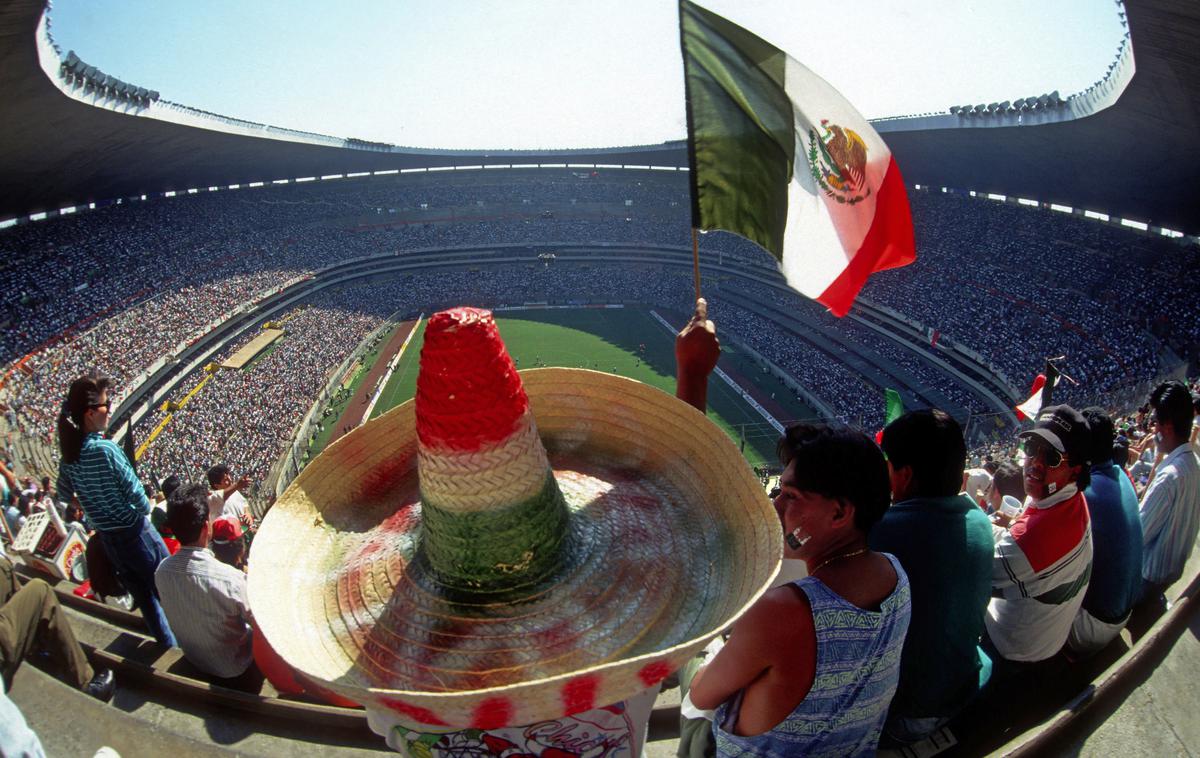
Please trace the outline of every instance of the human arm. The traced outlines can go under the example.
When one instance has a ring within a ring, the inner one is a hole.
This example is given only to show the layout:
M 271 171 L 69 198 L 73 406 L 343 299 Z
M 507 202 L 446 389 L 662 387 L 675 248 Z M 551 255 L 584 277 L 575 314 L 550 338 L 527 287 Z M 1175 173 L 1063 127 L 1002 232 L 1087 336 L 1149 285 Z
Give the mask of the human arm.
M 111 471 L 121 492 L 126 496 L 127 502 L 135 507 L 142 515 L 149 515 L 151 508 L 151 504 L 145 493 L 145 489 L 124 453 L 116 444 L 106 440 L 103 450 Z
M 1175 499 L 1176 480 L 1168 471 L 1151 479 L 1142 497 L 1139 509 L 1139 516 L 1142 526 L 1143 544 L 1151 544 L 1169 524 L 1171 513 L 1171 505 Z
M 994 597 L 1005 597 L 1010 593 L 1023 594 L 1026 583 L 1030 582 L 1036 577 L 1036 573 L 1017 541 L 1025 532 L 1026 522 L 1023 518 L 1019 518 L 1010 528 L 993 527 L 994 546 L 992 584 Z
M 788 697 L 794 694 L 796 704 L 806 695 L 812 684 L 816 658 L 816 639 L 811 609 L 804 594 L 792 586 L 783 586 L 770 591 L 756 602 L 744 616 L 735 623 L 731 636 L 712 661 L 698 671 L 692 681 L 688 696 L 697 708 L 712 710 L 775 669 L 787 671 L 794 679 L 795 688 L 789 686 Z
M 60 462 L 58 475 L 56 480 L 55 491 L 58 498 L 70 502 L 75 496 L 74 486 L 69 472 L 64 464 Z
M 234 482 L 232 482 L 230 486 L 222 490 L 222 494 L 223 500 L 227 500 L 236 492 L 244 490 L 248 485 L 250 480 L 248 475 L 243 474 L 239 479 Z
M 9 497 L 15 498 L 18 488 L 18 483 L 14 474 L 8 468 L 4 462 L 0 460 L 0 475 L 4 480 L 6 487 L 6 492 L 9 493 Z M 8 503 L 2 503 L 4 506 Z
M 234 581 L 233 586 L 232 599 L 237 606 L 242 617 L 248 625 L 255 626 L 254 618 L 248 600 L 248 582 L 247 577 L 244 571 L 240 571 L 238 576 Z
M 715 333 L 715 326 L 712 321 L 707 319 L 707 302 L 702 298 L 698 298 L 693 316 L 676 337 L 675 346 L 677 369 L 676 396 L 704 413 L 707 405 L 707 384 L 709 376 L 717 364 L 720 352 L 720 345 Z

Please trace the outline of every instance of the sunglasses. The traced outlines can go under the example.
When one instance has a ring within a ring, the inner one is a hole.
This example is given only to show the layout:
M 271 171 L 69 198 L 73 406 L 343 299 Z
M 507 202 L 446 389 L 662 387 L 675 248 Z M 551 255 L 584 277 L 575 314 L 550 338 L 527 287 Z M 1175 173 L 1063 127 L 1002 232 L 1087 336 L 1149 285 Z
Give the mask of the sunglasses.
M 109 400 L 103 403 L 89 404 L 87 408 L 92 409 L 98 410 L 102 408 L 107 410 L 112 408 L 113 401 Z
M 1029 441 L 1022 442 L 1022 450 L 1027 458 L 1039 458 L 1049 468 L 1054 468 L 1060 466 L 1064 460 L 1064 455 L 1051 446 L 1041 442 Z

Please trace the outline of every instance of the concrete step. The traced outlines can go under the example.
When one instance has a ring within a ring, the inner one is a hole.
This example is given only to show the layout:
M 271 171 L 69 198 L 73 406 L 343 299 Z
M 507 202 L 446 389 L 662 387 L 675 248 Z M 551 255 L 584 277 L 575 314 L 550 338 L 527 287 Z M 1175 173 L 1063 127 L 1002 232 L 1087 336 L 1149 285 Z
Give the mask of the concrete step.
M 362 710 L 340 708 L 280 695 L 265 681 L 256 692 L 240 691 L 215 683 L 189 664 L 178 649 L 164 650 L 156 645 L 145 629 L 140 615 L 81 598 L 73 593 L 74 583 L 63 581 L 52 583 L 81 645 L 97 667 L 115 670 L 119 687 L 115 703 L 134 701 L 154 724 L 171 723 L 184 738 L 203 741 L 199 722 L 210 732 L 215 724 L 235 735 L 253 724 L 254 743 L 247 743 L 248 736 L 238 739 L 238 753 L 282 756 L 302 747 L 305 754 L 340 755 L 333 747 L 372 751 L 383 749 L 383 740 L 369 731 Z M 678 688 L 661 693 L 650 720 L 648 755 L 653 757 L 673 755 L 678 736 Z M 34 575 L 28 569 L 18 567 L 25 579 Z M 313 743 L 330 743 L 317 749 Z

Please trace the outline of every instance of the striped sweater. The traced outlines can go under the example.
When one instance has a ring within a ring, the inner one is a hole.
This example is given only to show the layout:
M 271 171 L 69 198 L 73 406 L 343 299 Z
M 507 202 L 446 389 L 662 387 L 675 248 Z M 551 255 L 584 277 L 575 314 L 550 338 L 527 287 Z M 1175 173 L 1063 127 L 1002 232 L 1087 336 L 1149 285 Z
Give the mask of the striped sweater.
M 985 622 L 988 635 L 998 651 L 1006 658 L 1014 661 L 1035 662 L 1051 657 L 1062 648 L 1084 597 L 1091 572 L 1093 548 L 1090 519 L 1085 498 L 1073 483 L 1049 497 L 1032 503 L 1008 530 L 996 528 L 993 564 L 993 597 L 988 608 Z
M 136 524 L 150 512 L 150 505 L 142 485 L 124 453 L 116 444 L 97 433 L 90 433 L 85 436 L 79 459 L 74 463 L 61 462 L 57 484 L 59 499 L 68 500 L 73 493 L 78 497 L 90 526 L 101 531 L 111 531 L 130 527 Z

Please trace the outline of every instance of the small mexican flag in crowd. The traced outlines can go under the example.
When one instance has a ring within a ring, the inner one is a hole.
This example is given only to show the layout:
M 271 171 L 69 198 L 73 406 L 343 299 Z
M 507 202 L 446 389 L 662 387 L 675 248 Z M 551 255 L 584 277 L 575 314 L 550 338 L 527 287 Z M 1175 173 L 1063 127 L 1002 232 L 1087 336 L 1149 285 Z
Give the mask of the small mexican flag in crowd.
M 883 427 L 885 427 L 903 415 L 904 411 L 904 407 L 902 399 L 898 391 L 891 388 L 885 388 L 885 416 Z M 882 443 L 883 428 L 881 428 L 876 434 L 875 438 L 877 445 Z
M 694 229 L 732 231 L 762 246 L 778 259 L 790 287 L 826 305 L 835 315 L 845 316 L 870 273 L 909 264 L 916 259 L 912 223 L 904 182 L 886 144 L 860 114 L 833 87 L 791 57 L 754 34 L 686 0 L 680 0 L 681 42 L 685 68 Z
M 1015 406 L 1015 410 L 1018 420 L 1034 421 L 1041 409 L 1052 404 L 1052 395 L 1059 373 L 1052 363 L 1047 362 L 1045 372 L 1037 375 L 1032 383 L 1029 398 L 1019 405 Z

